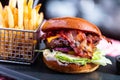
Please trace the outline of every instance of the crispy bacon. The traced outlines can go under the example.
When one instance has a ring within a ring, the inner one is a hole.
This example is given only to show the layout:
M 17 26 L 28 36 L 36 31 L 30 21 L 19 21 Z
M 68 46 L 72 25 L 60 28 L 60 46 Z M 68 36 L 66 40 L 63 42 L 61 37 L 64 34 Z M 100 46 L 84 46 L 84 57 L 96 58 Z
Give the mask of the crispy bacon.
M 87 34 L 83 33 L 85 32 L 75 30 L 71 30 L 69 31 L 62 31 L 60 32 L 61 36 L 68 40 L 70 44 L 71 48 L 72 47 L 76 54 L 74 54 L 81 57 L 92 58 L 93 52 L 95 48 L 95 47 L 98 43 L 100 39 L 97 35 Z

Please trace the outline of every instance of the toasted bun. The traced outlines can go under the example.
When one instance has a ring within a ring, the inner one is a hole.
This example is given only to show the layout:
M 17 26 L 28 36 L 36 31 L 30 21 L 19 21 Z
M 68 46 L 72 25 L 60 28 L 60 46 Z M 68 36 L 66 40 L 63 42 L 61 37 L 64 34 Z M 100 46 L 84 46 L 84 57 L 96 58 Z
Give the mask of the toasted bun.
M 82 19 L 83 18 L 69 17 L 64 17 L 62 18 L 55 18 L 47 20 L 43 26 L 42 27 L 42 31 L 45 32 L 53 30 L 68 29 L 75 29 L 85 31 L 96 33 L 97 35 L 101 35 L 101 33 L 98 27 L 91 23 L 86 20 Z
M 75 64 L 69 64 L 65 66 L 66 65 L 59 65 L 57 61 L 48 61 L 44 58 L 46 57 L 43 57 L 43 60 L 47 67 L 55 71 L 66 73 L 89 73 L 94 71 L 100 66 L 92 63 L 90 63 L 84 66 L 82 66 Z
M 91 32 L 96 34 L 100 36 L 101 36 L 101 33 L 99 29 L 93 24 L 81 18 L 69 17 L 65 17 L 61 18 L 56 18 L 50 19 L 45 22 L 42 27 L 42 31 L 44 32 L 53 31 L 51 30 L 56 30 L 65 29 L 63 30 L 69 29 L 73 29 L 83 31 Z M 44 57 L 43 56 L 43 60 L 47 67 L 53 70 L 66 73 L 87 73 L 95 71 L 95 70 L 100 66 L 92 63 L 87 64 L 83 66 L 71 63 L 70 63 L 67 65 L 60 65 L 57 61 L 53 60 L 54 61 L 48 60 Z

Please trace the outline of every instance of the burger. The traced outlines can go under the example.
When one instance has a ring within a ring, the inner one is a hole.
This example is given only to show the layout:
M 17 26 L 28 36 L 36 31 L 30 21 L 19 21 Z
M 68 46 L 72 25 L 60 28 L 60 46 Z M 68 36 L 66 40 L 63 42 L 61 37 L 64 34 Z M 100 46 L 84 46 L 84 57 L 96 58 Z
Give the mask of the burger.
M 101 50 L 97 48 L 97 46 L 102 39 L 103 37 L 98 27 L 88 21 L 81 18 L 71 17 L 64 17 L 60 18 L 54 18 L 47 20 L 46 20 L 41 29 L 43 33 L 43 34 L 41 37 L 41 41 L 44 42 L 45 46 L 46 47 L 42 50 L 43 54 L 43 60 L 47 67 L 55 71 L 66 73 L 87 73 L 95 71 L 99 66 L 99 65 L 103 65 L 104 66 L 108 64 L 111 64 L 111 61 L 105 57 L 105 55 Z

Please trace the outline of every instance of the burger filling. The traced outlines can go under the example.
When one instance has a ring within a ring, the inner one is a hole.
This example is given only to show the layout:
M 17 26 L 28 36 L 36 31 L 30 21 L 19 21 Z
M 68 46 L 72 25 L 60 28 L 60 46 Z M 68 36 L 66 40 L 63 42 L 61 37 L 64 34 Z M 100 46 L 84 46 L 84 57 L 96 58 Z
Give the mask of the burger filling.
M 47 47 L 52 50 L 63 52 L 68 54 L 72 54 L 78 56 L 86 58 L 92 58 L 94 50 L 95 50 L 96 46 L 99 42 L 100 40 L 99 36 L 93 33 L 84 32 L 76 30 L 61 30 L 63 31 L 49 32 L 47 33 L 49 34 L 45 34 L 46 38 L 45 36 L 46 41 L 45 42 Z
M 54 60 L 61 61 L 59 62 L 66 63 L 73 63 L 77 64 L 84 65 L 87 63 L 92 63 L 90 62 L 103 65 L 106 65 L 106 63 L 110 63 L 111 64 L 110 60 L 106 59 L 102 53 L 101 55 L 101 51 L 98 50 L 96 46 L 99 42 L 101 40 L 99 36 L 99 35 L 96 34 L 91 32 L 76 30 L 69 30 L 65 29 L 67 30 L 62 30 L 51 32 L 46 32 L 48 33 L 43 35 L 43 39 L 46 45 L 46 49 L 47 47 L 48 49 L 43 51 L 44 57 L 45 55 L 47 59 L 53 58 L 54 56 Z M 50 54 L 47 53 L 52 53 Z M 46 52 L 47 51 L 49 52 Z M 103 61 L 104 60 L 106 61 Z

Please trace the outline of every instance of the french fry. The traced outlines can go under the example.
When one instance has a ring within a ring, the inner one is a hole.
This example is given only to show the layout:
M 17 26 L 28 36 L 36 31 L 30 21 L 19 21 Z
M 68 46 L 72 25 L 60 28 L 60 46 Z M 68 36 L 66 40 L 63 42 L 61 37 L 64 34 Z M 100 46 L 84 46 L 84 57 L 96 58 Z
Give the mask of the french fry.
M 27 1 L 29 0 L 24 0 L 24 7 L 27 6 Z
M 23 10 L 24 6 L 23 8 L 24 4 L 24 0 L 17 0 L 18 4 L 18 25 L 19 29 L 24 29 L 23 24 Z
M 3 27 L 3 17 L 0 13 L 0 27 Z
M 38 4 L 35 8 L 37 13 L 38 13 L 41 7 L 41 4 Z
M 0 27 L 4 27 L 3 15 L 1 13 L 0 16 Z
M 0 3 L 0 24 L 2 28 L 4 26 L 3 15 L 3 8 L 1 2 Z
M 12 8 L 13 15 L 14 19 L 14 27 L 15 29 L 17 25 L 18 27 L 18 9 L 16 8 Z
M 15 8 L 16 6 L 16 4 L 17 0 L 11 0 L 9 1 L 9 5 L 11 8 Z
M 33 4 L 33 0 L 29 0 L 28 5 L 28 7 L 32 9 Z
M 33 30 L 33 23 L 31 18 L 28 23 L 29 29 L 29 30 Z
M 29 15 L 28 13 L 29 19 L 31 19 L 32 9 L 33 4 L 33 0 L 29 0 L 28 3 L 28 7 Z
M 14 28 L 14 18 L 11 10 L 9 6 L 6 6 L 6 8 L 8 15 L 7 13 L 8 17 L 8 24 L 9 28 Z
M 37 16 L 36 27 L 36 28 L 42 23 L 44 16 L 43 17 L 43 12 L 42 12 Z
M 29 13 L 27 3 L 26 5 L 24 1 L 24 18 L 23 22 L 24 28 L 25 30 L 29 30 L 28 21 L 29 23 L 29 14 L 28 16 Z
M 34 9 L 32 9 L 31 18 L 32 24 L 33 22 L 32 30 L 35 30 L 36 28 L 37 16 L 36 10 Z
M 29 20 L 26 14 L 24 14 L 25 18 L 24 16 L 24 21 L 23 25 L 24 23 L 24 28 L 25 30 L 29 30 L 29 24 L 28 26 L 29 22 L 28 24 Z
M 29 0 L 28 3 L 28 8 L 29 14 L 28 15 L 29 23 L 28 21 L 29 30 L 33 30 L 33 23 L 32 18 L 33 20 L 32 15 L 33 11 L 32 13 L 33 0 Z
M 4 21 L 3 19 L 4 23 L 4 26 L 7 28 L 9 28 L 8 23 L 8 15 L 7 10 L 7 6 L 5 6 L 3 12 Z
M 2 14 L 3 8 L 1 2 L 0 3 L 0 14 Z

